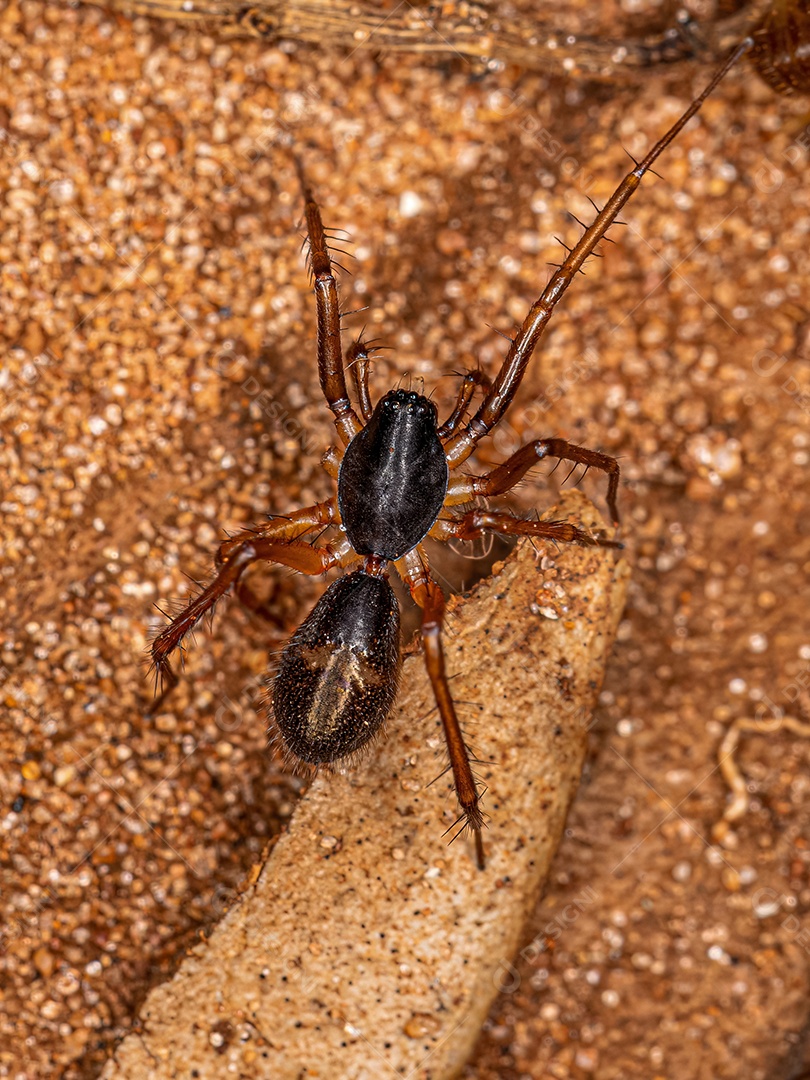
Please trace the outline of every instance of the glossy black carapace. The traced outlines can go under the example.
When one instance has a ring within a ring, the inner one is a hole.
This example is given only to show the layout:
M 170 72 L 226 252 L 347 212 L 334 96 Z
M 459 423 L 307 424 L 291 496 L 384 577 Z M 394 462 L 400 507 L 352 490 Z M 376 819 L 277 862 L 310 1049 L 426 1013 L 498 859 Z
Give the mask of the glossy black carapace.
M 346 535 L 355 551 L 361 555 L 376 555 L 395 562 L 422 541 L 436 521 L 447 494 L 449 470 L 443 447 L 437 432 L 437 415 L 435 405 L 422 395 L 400 389 L 386 394 L 377 405 L 368 423 L 351 441 L 341 463 L 338 481 L 338 503 Z

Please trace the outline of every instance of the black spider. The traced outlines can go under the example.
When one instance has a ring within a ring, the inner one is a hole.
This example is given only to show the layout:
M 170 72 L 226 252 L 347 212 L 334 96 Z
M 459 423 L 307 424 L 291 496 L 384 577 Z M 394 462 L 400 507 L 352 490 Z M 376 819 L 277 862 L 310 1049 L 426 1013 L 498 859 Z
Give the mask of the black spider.
M 440 425 L 434 404 L 421 394 L 401 389 L 390 391 L 372 408 L 368 391 L 369 347 L 361 338 L 349 348 L 345 363 L 341 348 L 338 291 L 321 215 L 299 166 L 318 316 L 318 367 L 321 386 L 342 446 L 327 450 L 322 464 L 337 484 L 336 496 L 233 537 L 218 547 L 216 577 L 157 637 L 151 647 L 153 664 L 170 688 L 177 682 L 168 659 L 192 627 L 237 582 L 246 567 L 258 560 L 276 562 L 313 576 L 335 567 L 358 567 L 331 584 L 284 649 L 273 685 L 273 714 L 285 746 L 302 761 L 318 764 L 335 761 L 360 749 L 380 730 L 396 696 L 401 661 L 399 607 L 387 577 L 391 562 L 422 611 L 422 644 L 445 735 L 463 822 L 474 834 L 478 866 L 484 866 L 480 796 L 445 673 L 441 634 L 445 602 L 440 588 L 431 576 L 423 540 L 475 539 L 485 531 L 610 547 L 620 546 L 615 540 L 589 534 L 569 522 L 526 521 L 509 513 L 478 509 L 454 511 L 475 498 L 498 496 L 512 489 L 540 459 L 551 457 L 603 470 L 608 476 L 607 506 L 616 525 L 619 467 L 615 458 L 555 438 L 531 441 L 486 476 L 471 476 L 455 471 L 503 418 L 514 397 L 538 341 L 558 301 L 652 165 L 750 44 L 746 39 L 680 119 L 624 179 L 530 309 L 492 383 L 478 371 L 465 375 L 452 414 Z M 333 525 L 339 538 L 323 545 L 305 538 Z M 469 421 L 463 421 L 477 386 L 483 391 L 483 402 Z M 345 372 L 348 366 L 354 374 L 358 414 L 348 395 Z

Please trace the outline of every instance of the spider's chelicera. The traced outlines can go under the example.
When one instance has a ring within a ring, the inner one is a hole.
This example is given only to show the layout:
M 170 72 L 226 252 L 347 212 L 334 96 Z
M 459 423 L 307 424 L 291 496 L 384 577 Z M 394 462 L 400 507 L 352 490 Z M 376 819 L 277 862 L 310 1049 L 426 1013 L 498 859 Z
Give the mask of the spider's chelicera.
M 331 584 L 284 649 L 272 687 L 272 712 L 285 746 L 297 759 L 316 764 L 332 762 L 358 751 L 378 734 L 394 702 L 400 673 L 400 621 L 398 603 L 387 577 L 393 564 L 422 613 L 422 647 L 444 730 L 463 826 L 474 834 L 478 865 L 484 867 L 481 796 L 449 688 L 442 650 L 443 593 L 431 575 L 423 540 L 473 540 L 486 531 L 608 547 L 621 546 L 604 535 L 591 535 L 570 522 L 526 520 L 507 512 L 468 508 L 473 499 L 500 496 L 514 487 L 539 460 L 549 457 L 604 471 L 608 477 L 607 506 L 616 526 L 619 465 L 613 457 L 555 438 L 531 441 L 487 475 L 469 475 L 457 471 L 501 420 L 511 404 L 536 345 L 559 300 L 646 173 L 750 43 L 746 39 L 678 121 L 624 179 L 530 309 L 492 383 L 478 370 L 465 375 L 451 416 L 440 425 L 434 404 L 421 394 L 400 389 L 387 393 L 372 410 L 368 389 L 369 345 L 360 337 L 342 357 L 337 283 L 320 213 L 300 169 L 318 322 L 318 365 L 321 388 L 333 415 L 341 446 L 327 451 L 322 464 L 337 483 L 337 494 L 323 502 L 260 525 L 223 542 L 216 555 L 217 577 L 153 640 L 152 660 L 168 691 L 177 681 L 168 659 L 194 625 L 238 580 L 247 567 L 258 560 L 275 562 L 315 576 L 335 567 L 355 568 Z M 307 538 L 333 525 L 338 538 L 323 545 Z M 477 388 L 484 397 L 476 413 L 464 422 Z M 354 376 L 357 408 L 349 398 L 345 370 Z

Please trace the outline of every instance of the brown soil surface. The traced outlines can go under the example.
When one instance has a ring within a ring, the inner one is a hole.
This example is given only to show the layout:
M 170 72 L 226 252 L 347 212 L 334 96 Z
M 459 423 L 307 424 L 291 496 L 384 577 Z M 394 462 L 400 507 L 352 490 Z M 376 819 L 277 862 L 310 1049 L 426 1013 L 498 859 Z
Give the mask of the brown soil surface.
M 514 323 L 521 319 L 577 225 L 627 170 L 625 147 L 638 158 L 708 78 L 706 68 L 659 72 L 634 85 L 575 83 L 509 68 L 482 74 L 465 63 L 218 40 L 196 30 L 37 0 L 10 0 L 0 10 L 0 246 L 2 334 L 0 481 L 3 854 L 3 957 L 0 1076 L 96 1077 L 114 1040 L 128 1030 L 148 988 L 166 977 L 201 929 L 211 926 L 291 811 L 300 781 L 284 778 L 267 754 L 258 687 L 268 658 L 309 608 L 321 584 L 272 570 L 250 578 L 265 619 L 231 600 L 197 636 L 170 714 L 148 721 L 144 646 L 160 620 L 152 605 L 188 594 L 188 575 L 206 577 L 220 532 L 325 497 L 332 487 L 317 463 L 331 431 L 315 378 L 314 304 L 300 257 L 300 198 L 285 144 L 295 142 L 331 226 L 348 230 L 355 259 L 342 287 L 351 332 L 365 324 L 386 345 L 373 374 L 376 395 L 407 373 L 426 380 L 446 413 L 455 383 L 440 376 L 478 361 L 494 372 Z M 807 713 L 810 678 L 808 466 L 810 462 L 810 206 L 807 102 L 777 98 L 742 66 L 710 101 L 622 214 L 625 222 L 560 307 L 507 422 L 479 458 L 498 461 L 526 437 L 553 433 L 622 457 L 624 533 L 635 576 L 592 736 L 592 754 L 546 894 L 484 1031 L 468 1078 L 793 1078 L 801 1069 L 810 965 L 809 744 L 786 730 L 744 738 L 739 757 L 751 791 L 750 809 L 718 845 L 711 838 L 728 796 L 717 766 L 717 747 L 735 718 Z M 540 469 L 515 502 L 546 507 L 555 498 Z M 615 7 L 578 16 L 616 33 Z M 589 474 L 583 487 L 600 501 L 605 482 Z

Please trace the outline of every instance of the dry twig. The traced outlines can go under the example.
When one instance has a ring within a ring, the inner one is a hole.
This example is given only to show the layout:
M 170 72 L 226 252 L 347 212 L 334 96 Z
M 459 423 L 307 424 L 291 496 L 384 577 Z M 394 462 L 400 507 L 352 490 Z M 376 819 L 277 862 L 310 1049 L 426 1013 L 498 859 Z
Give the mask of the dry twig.
M 683 16 L 668 32 L 651 37 L 613 39 L 568 33 L 553 25 L 553 17 L 543 13 L 531 19 L 520 13 L 502 14 L 486 3 L 455 0 L 441 4 L 394 4 L 385 7 L 362 0 L 256 0 L 249 4 L 239 0 L 106 0 L 109 7 L 129 15 L 142 15 L 192 22 L 218 36 L 253 36 L 273 41 L 281 39 L 323 45 L 335 49 L 367 49 L 446 56 L 454 54 L 484 69 L 509 64 L 597 80 L 642 71 L 654 65 L 697 59 L 714 62 L 740 40 L 769 6 L 764 0 L 753 0 L 733 15 L 703 25 Z

